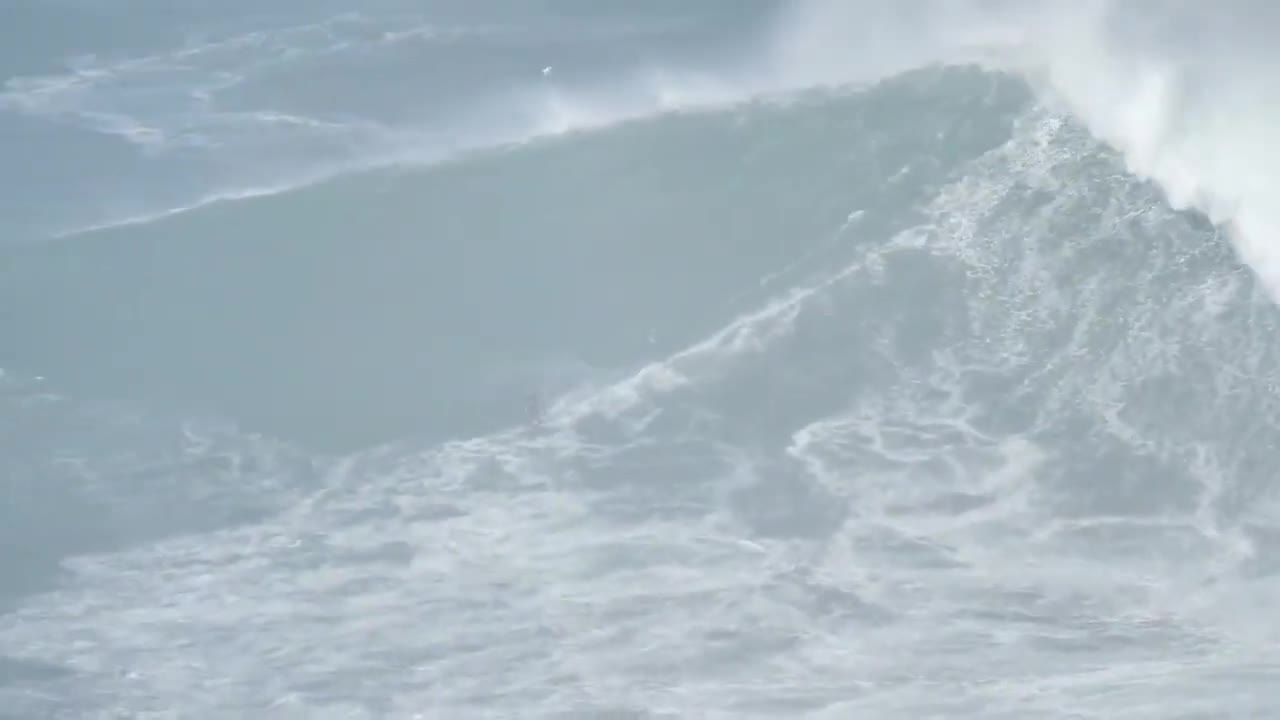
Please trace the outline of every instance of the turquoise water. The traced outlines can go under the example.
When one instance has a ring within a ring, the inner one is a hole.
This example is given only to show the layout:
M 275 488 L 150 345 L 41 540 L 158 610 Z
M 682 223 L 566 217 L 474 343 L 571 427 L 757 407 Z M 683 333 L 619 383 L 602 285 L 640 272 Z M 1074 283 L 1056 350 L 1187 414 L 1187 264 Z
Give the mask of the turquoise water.
M 1208 717 L 1265 715 L 1279 706 L 1271 613 L 1280 519 L 1273 473 L 1280 413 L 1268 174 L 1265 6 L 1216 11 L 1172 4 L 1155 24 L 1135 4 L 861 3 L 436 3 L 163 5 L 133 2 L 19 4 L 0 61 L 5 187 L 0 277 L 0 717 L 614 718 L 721 717 Z

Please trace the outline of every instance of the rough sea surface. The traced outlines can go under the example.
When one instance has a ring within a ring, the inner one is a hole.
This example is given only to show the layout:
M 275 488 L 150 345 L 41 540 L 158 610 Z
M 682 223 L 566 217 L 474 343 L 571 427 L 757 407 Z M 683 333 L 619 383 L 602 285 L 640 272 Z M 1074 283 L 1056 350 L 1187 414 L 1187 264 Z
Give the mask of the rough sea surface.
M 219 2 L 0 0 L 0 718 L 612 719 L 723 718 L 1264 718 L 1280 714 L 1280 160 L 1279 11 L 1264 3 L 977 1 L 624 2 L 620 0 Z

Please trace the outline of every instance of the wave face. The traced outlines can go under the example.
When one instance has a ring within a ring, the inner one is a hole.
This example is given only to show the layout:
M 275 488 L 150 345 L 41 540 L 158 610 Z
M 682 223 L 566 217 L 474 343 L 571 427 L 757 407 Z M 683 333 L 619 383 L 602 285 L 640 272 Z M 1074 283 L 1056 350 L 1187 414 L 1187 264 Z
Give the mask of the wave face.
M 1280 459 L 1280 325 L 1269 262 L 1265 169 L 1233 175 L 1269 117 L 1244 92 L 1269 59 L 1226 12 L 1175 4 L 1159 26 L 1137 24 L 1137 11 L 1103 3 L 919 3 L 914 7 L 829 2 L 743 6 L 531 2 L 484 14 L 467 3 L 372 3 L 355 15 L 334 2 L 267 15 L 230 7 L 214 19 L 190 10 L 155 20 L 195 31 L 179 50 L 145 26 L 95 49 L 63 27 L 66 47 L 93 53 L 64 74 L 24 55 L 0 98 L 0 119 L 50 140 L 14 149 L 55 167 L 73 136 L 118 153 L 72 186 L 14 185 L 38 204 L 13 203 L 0 283 L 0 717 L 596 718 L 949 717 L 1189 718 L 1275 714 L 1280 498 L 1271 470 Z M 221 136 L 213 117 L 236 103 L 309 121 Z M 379 98 L 368 78 L 422 66 L 423 91 Z M 270 107 L 272 83 L 319 66 L 335 74 Z M 424 58 L 487 58 L 497 65 L 454 80 Z M 344 117 L 342 152 L 324 155 L 313 123 Z M 1129 93 L 1157 57 L 1171 95 Z M 1182 61 L 1167 53 L 1193 20 L 1206 34 Z M 153 135 L 96 124 L 106 103 Z M 169 105 L 159 88 L 207 95 L 204 105 Z M 365 119 L 318 105 L 364 102 Z M 248 162 L 267 145 L 282 155 Z

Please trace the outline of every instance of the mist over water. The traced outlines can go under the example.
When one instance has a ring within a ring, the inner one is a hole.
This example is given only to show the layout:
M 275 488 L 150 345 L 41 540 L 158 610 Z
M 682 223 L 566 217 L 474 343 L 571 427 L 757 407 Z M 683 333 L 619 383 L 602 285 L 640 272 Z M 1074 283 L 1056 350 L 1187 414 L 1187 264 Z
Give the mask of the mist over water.
M 0 9 L 0 141 L 6 190 L 0 221 L 0 718 L 428 718 L 1263 717 L 1280 709 L 1274 613 L 1280 520 L 1276 481 L 1280 342 L 1269 134 L 1276 111 L 1271 5 L 1116 2 L 518 2 L 176 6 L 68 1 Z

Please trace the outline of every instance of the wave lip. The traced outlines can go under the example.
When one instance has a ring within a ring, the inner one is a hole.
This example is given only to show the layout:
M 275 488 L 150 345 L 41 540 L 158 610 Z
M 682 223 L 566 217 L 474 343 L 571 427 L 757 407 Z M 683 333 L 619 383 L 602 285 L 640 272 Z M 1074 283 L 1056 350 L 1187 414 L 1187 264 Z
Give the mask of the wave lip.
M 137 168 L 126 178 L 105 176 L 90 183 L 61 183 L 75 194 L 64 203 L 75 208 L 52 234 L 63 236 L 117 224 L 135 224 L 208 204 L 304 186 L 339 175 L 390 165 L 433 163 L 457 153 L 612 124 L 741 94 L 725 83 L 712 88 L 720 62 L 682 62 L 674 57 L 709 53 L 690 51 L 692 25 L 704 28 L 715 13 L 663 11 L 651 14 L 575 9 L 553 21 L 534 13 L 439 7 L 409 12 L 398 2 L 375 3 L 359 12 L 279 21 L 273 27 L 237 26 L 212 37 L 193 37 L 178 46 L 119 58 L 86 56 L 74 59 L 65 72 L 8 79 L 0 90 L 0 111 L 41 120 L 61 133 L 110 140 L 107 150 Z
M 606 88 L 567 88 L 548 82 L 488 99 L 446 128 L 426 130 L 400 130 L 371 126 L 365 128 L 363 148 L 346 154 L 350 156 L 305 170 L 285 172 L 281 179 L 208 192 L 180 205 L 71 226 L 52 233 L 53 238 L 64 238 L 121 226 L 145 224 L 210 205 L 295 191 L 346 175 L 394 167 L 424 167 L 454 161 L 471 152 L 508 148 L 578 132 L 599 131 L 625 123 L 676 113 L 716 111 L 756 96 L 742 87 L 710 73 L 697 73 L 649 68 L 635 73 L 629 81 Z M 335 131 L 335 125 L 309 118 L 275 115 L 264 119 L 309 130 Z
M 1199 210 L 1228 231 L 1240 255 L 1261 278 L 1273 297 L 1280 298 L 1280 214 L 1274 199 L 1280 191 L 1280 85 L 1274 82 L 1280 67 L 1269 32 L 1280 20 L 1280 6 L 1241 1 L 1210 5 L 1190 2 L 1151 4 L 1114 0 L 1005 2 L 1001 0 L 922 0 L 889 6 L 876 3 L 812 0 L 798 4 L 780 23 L 773 47 L 774 69 L 783 82 L 795 85 L 856 82 L 926 63 L 979 62 L 1023 75 L 1050 104 L 1067 109 L 1100 139 L 1121 152 L 1130 171 L 1159 185 L 1176 208 Z

